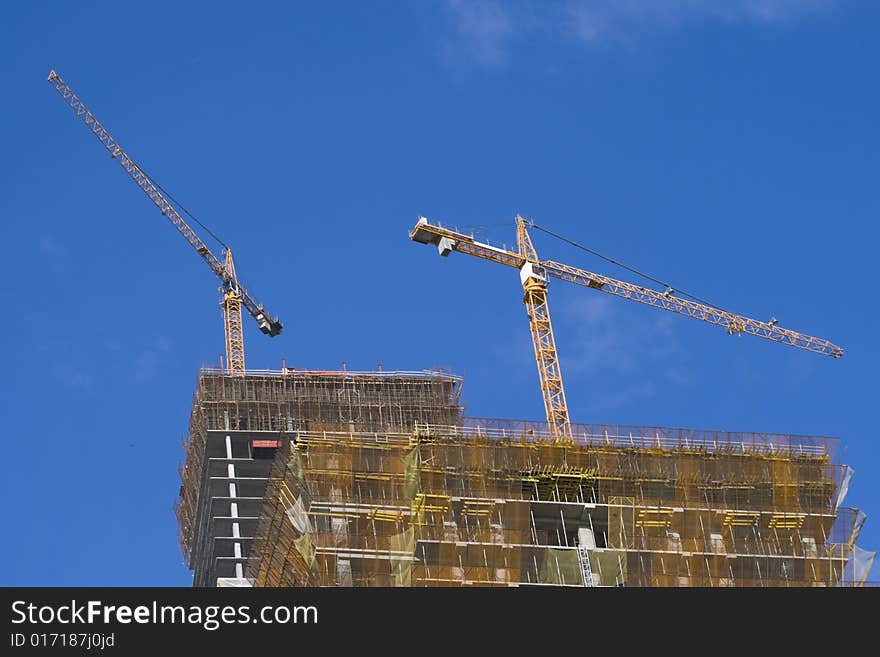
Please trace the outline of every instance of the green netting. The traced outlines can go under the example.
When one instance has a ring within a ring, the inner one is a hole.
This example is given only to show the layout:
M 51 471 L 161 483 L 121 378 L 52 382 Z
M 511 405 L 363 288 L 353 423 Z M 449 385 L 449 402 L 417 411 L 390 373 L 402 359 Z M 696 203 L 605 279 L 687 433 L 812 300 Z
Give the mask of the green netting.
M 417 445 L 405 458 L 404 483 L 404 495 L 406 500 L 413 500 L 419 491 L 419 448 Z
M 298 539 L 294 539 L 293 542 L 296 548 L 302 556 L 306 564 L 310 570 L 314 569 L 316 558 L 316 550 L 310 538 L 310 534 L 306 533 Z
M 626 583 L 627 553 L 623 550 L 599 549 L 587 549 L 594 586 L 621 586 Z
M 583 578 L 576 550 L 560 548 L 547 548 L 539 576 L 539 581 L 544 584 L 567 585 L 583 585 Z
M 414 527 L 409 527 L 406 531 L 389 536 L 389 546 L 390 552 L 389 556 L 393 586 L 398 587 L 408 587 L 412 585 L 412 570 L 414 561 L 415 543 Z

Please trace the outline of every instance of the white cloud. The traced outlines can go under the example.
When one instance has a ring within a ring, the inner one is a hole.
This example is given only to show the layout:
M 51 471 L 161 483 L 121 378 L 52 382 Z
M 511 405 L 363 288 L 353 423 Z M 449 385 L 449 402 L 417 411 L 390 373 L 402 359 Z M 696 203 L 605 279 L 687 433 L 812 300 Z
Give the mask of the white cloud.
M 445 59 L 465 59 L 485 67 L 496 67 L 504 63 L 515 42 L 540 33 L 561 35 L 585 46 L 593 46 L 631 41 L 639 35 L 647 32 L 674 29 L 701 22 L 753 23 L 763 25 L 787 23 L 799 17 L 828 8 L 839 0 L 570 0 L 560 3 L 538 3 L 527 0 L 514 0 L 502 3 L 497 0 L 448 0 L 448 7 L 453 23 L 453 38 L 446 41 L 443 50 Z
M 802 15 L 822 9 L 828 6 L 832 0 L 574 0 L 566 4 L 564 14 L 558 26 L 562 31 L 589 45 L 596 45 L 610 41 L 624 41 L 632 39 L 634 35 L 651 30 L 677 28 L 692 23 L 712 21 L 737 22 L 748 22 L 767 24 L 788 22 Z
M 456 59 L 462 56 L 486 67 L 493 67 L 503 63 L 511 39 L 522 25 L 514 25 L 517 21 L 509 6 L 503 5 L 495 0 L 449 0 L 448 6 L 453 18 L 455 39 L 445 42 L 443 51 L 446 59 Z

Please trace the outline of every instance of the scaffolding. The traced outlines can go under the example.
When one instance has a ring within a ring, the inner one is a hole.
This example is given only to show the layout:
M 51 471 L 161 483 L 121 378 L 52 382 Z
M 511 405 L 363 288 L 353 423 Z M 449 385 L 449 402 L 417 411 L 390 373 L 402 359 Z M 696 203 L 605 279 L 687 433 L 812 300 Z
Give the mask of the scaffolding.
M 624 435 L 616 427 L 576 426 L 574 442 L 553 440 L 541 424 L 469 419 L 454 425 L 416 423 L 409 431 L 360 432 L 315 428 L 285 436 L 273 464 L 245 576 L 256 586 L 830 586 L 863 584 L 874 555 L 854 546 L 865 515 L 856 510 L 839 508 L 839 493 L 852 470 L 830 460 L 837 441 L 825 438 L 732 434 L 628 427 Z
M 864 583 L 875 555 L 855 545 L 866 516 L 861 511 L 842 506 L 853 470 L 835 461 L 839 441 L 824 437 L 629 426 L 573 424 L 570 440 L 551 437 L 546 423 L 465 417 L 460 401 L 461 378 L 442 372 L 322 372 L 284 369 L 233 376 L 218 370 L 203 370 L 199 375 L 181 469 L 181 490 L 176 506 L 181 548 L 189 567 L 205 568 L 221 543 L 235 552 L 217 558 L 238 559 L 236 581 L 261 586 L 857 586 Z M 255 448 L 275 454 L 255 480 L 242 463 Z M 229 502 L 240 504 L 239 511 L 226 512 Z
M 410 427 L 417 422 L 459 423 L 463 410 L 459 404 L 461 378 L 440 371 L 388 372 L 306 371 L 285 368 L 281 371 L 248 371 L 246 375 L 231 376 L 223 370 L 204 368 L 199 373 L 190 419 L 189 432 L 183 441 L 184 459 L 179 466 L 181 482 L 179 497 L 174 506 L 179 528 L 179 542 L 186 563 L 192 568 L 192 555 L 199 516 L 199 500 L 205 496 L 204 484 L 206 469 L 205 453 L 208 432 L 215 430 L 278 434 L 289 434 L 319 427 L 347 431 L 355 427 L 360 431 L 379 431 L 397 427 Z

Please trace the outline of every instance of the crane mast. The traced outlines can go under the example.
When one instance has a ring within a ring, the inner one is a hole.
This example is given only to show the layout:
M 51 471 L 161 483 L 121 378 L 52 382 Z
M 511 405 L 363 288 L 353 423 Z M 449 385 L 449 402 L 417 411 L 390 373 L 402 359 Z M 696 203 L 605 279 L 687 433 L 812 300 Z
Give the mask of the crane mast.
M 774 320 L 763 322 L 698 302 L 676 296 L 672 290 L 660 292 L 561 263 L 539 259 L 528 232 L 529 221 L 518 215 L 516 221 L 518 251 L 514 252 L 475 240 L 473 236 L 431 223 L 421 216 L 409 236 L 413 241 L 436 246 L 441 256 L 457 251 L 519 270 L 535 353 L 549 431 L 556 439 L 571 439 L 571 427 L 547 299 L 547 285 L 549 276 L 619 297 L 723 327 L 731 334 L 748 334 L 811 352 L 838 358 L 845 353 L 842 348 L 828 341 L 781 327 Z
M 549 433 L 553 439 L 571 439 L 572 433 L 554 335 L 549 310 L 546 273 L 540 265 L 537 254 L 530 237 L 524 219 L 518 215 L 516 219 L 517 229 L 517 241 L 519 254 L 525 261 L 520 268 L 520 277 L 524 292 L 523 302 L 526 307 L 539 376 Z
M 245 370 L 244 349 L 242 325 L 242 306 L 254 318 L 263 333 L 273 337 L 280 334 L 283 327 L 279 320 L 273 317 L 239 284 L 235 271 L 231 250 L 226 247 L 224 258 L 221 262 L 163 194 L 160 188 L 134 161 L 121 147 L 57 73 L 53 69 L 48 76 L 48 81 L 110 154 L 190 245 L 221 281 L 221 306 L 223 311 L 226 348 L 226 366 L 229 373 L 243 374 Z
M 237 287 L 232 287 L 225 289 L 221 287 L 221 293 L 222 297 L 221 306 L 223 310 L 225 341 L 227 365 L 227 371 L 234 373 L 242 373 L 246 371 L 245 365 L 244 342 L 242 325 L 241 296 L 237 291 Z M 227 248 L 224 265 L 227 275 L 233 280 L 237 280 L 231 250 Z

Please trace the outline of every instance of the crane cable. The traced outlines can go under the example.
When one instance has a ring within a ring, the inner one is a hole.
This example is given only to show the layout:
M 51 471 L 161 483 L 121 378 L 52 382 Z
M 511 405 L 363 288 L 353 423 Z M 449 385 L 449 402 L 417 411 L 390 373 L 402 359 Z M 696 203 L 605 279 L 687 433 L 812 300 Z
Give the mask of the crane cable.
M 178 201 L 166 190 L 160 185 L 156 178 L 151 175 L 141 165 L 136 165 L 150 180 L 167 198 L 181 209 L 188 216 L 210 235 L 218 243 L 226 250 L 230 250 L 227 244 L 216 235 L 209 227 L 204 224 L 197 218 L 184 206 Z
M 467 229 L 474 235 L 476 235 L 487 231 L 496 228 L 509 226 L 510 221 L 505 221 L 492 224 L 480 225 L 474 226 Z
M 584 251 L 622 268 L 646 279 L 663 286 L 669 291 L 670 295 L 674 292 L 720 311 L 733 313 L 702 298 L 675 287 L 663 281 L 623 263 L 602 254 L 581 244 L 560 235 L 529 220 L 527 220 L 530 227 L 537 229 L 568 244 Z

